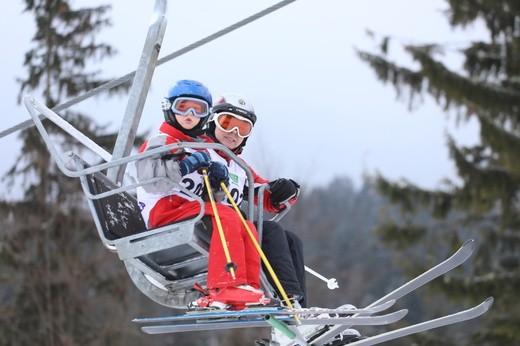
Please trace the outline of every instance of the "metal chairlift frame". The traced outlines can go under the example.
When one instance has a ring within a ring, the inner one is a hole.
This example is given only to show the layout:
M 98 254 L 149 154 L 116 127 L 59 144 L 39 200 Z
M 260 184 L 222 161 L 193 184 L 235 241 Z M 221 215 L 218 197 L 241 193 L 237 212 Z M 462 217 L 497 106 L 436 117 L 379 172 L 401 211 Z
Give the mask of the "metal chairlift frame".
M 211 148 L 223 151 L 239 164 L 246 172 L 249 186 L 254 186 L 253 176 L 249 168 L 228 149 L 220 144 L 200 143 L 179 143 L 129 156 L 136 133 L 159 53 L 166 26 L 166 0 L 156 0 L 152 20 L 132 86 L 122 125 L 117 138 L 113 154 L 107 152 L 53 111 L 30 96 L 24 97 L 24 103 L 58 168 L 67 176 L 79 178 L 100 238 L 107 249 L 116 252 L 125 265 L 130 277 L 139 290 L 155 302 L 173 308 L 184 309 L 195 293 L 192 289 L 194 283 L 205 284 L 209 243 L 208 231 L 202 221 L 204 206 L 202 199 L 173 181 L 167 181 L 177 186 L 200 203 L 201 209 L 196 217 L 148 231 L 142 219 L 136 200 L 132 192 L 136 187 L 152 183 L 164 178 L 157 178 L 137 183 L 123 184 L 123 177 L 127 165 L 137 160 L 176 148 Z M 59 152 L 42 122 L 45 118 L 49 119 L 95 154 L 105 162 L 90 166 L 77 154 L 72 152 Z M 248 203 L 247 215 L 251 221 L 258 220 L 258 230 L 261 235 L 263 212 L 261 207 L 255 208 L 254 203 Z M 273 291 L 262 273 L 262 284 L 270 296 Z M 260 187 L 258 206 L 262 205 L 263 193 L 268 186 L 264 185 Z M 248 201 L 253 201 L 254 189 L 249 189 Z M 273 218 L 278 221 L 289 209 L 289 205 L 285 212 Z
M 25 96 L 24 102 L 42 138 L 58 168 L 67 176 L 79 178 L 100 238 L 106 248 L 118 254 L 119 258 L 123 261 L 132 280 L 139 290 L 155 302 L 172 308 L 183 309 L 198 293 L 192 290 L 194 283 L 205 285 L 209 244 L 209 231 L 202 221 L 204 206 L 202 199 L 183 187 L 178 183 L 166 178 L 158 178 L 123 185 L 114 183 L 103 172 L 112 168 L 117 168 L 140 159 L 168 151 L 174 148 L 208 148 L 221 150 L 231 157 L 246 171 L 249 187 L 254 185 L 253 176 L 247 165 L 223 145 L 214 143 L 177 143 L 117 159 L 108 161 L 111 155 L 47 107 L 30 96 Z M 193 218 L 150 230 L 146 228 L 133 192 L 135 188 L 158 181 L 165 180 L 176 186 L 199 202 L 201 211 Z M 77 154 L 69 151 L 60 153 L 54 143 L 40 118 L 40 114 L 54 123 L 106 162 L 90 166 Z M 253 203 L 248 203 L 248 215 L 256 215 L 260 231 L 263 219 L 262 207 L 255 207 Z M 265 184 L 260 187 L 258 198 L 258 206 L 263 205 L 263 193 L 269 185 Z M 262 273 L 262 284 L 269 294 L 273 291 Z M 249 188 L 249 200 L 253 200 L 254 190 Z

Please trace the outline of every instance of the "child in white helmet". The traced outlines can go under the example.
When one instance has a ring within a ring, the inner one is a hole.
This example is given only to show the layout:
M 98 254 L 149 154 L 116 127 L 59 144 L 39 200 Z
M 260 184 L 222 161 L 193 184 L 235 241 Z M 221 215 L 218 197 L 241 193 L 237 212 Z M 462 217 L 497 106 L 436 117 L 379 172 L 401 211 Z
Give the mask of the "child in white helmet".
M 285 230 L 279 223 L 271 221 L 264 221 L 261 247 L 265 254 L 287 294 L 292 297 L 294 302 L 306 308 L 306 295 L 305 272 L 303 252 L 303 243 L 295 233 Z M 216 142 L 222 144 L 237 155 L 241 153 L 252 131 L 257 118 L 252 104 L 241 95 L 234 93 L 226 93 L 217 99 L 213 104 L 211 117 L 207 125 L 206 134 Z M 299 194 L 300 186 L 294 180 L 281 178 L 271 182 L 261 177 L 251 168 L 255 186 L 251 187 L 247 186 L 246 172 L 237 164 L 230 160 L 224 152 L 210 150 L 211 160 L 226 164 L 230 174 L 229 189 L 237 205 L 248 195 L 247 188 L 255 188 L 267 183 L 270 185 L 270 192 L 265 193 L 263 209 L 267 211 L 277 213 L 285 208 L 284 202 L 295 203 Z M 231 204 L 226 199 L 223 204 Z M 269 275 L 268 277 L 272 284 L 276 288 Z

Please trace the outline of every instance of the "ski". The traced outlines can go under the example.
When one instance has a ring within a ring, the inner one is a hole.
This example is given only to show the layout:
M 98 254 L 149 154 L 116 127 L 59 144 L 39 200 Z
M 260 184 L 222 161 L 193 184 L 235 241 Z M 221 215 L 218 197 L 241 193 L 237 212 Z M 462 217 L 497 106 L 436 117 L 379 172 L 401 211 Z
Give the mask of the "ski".
M 394 299 L 396 300 L 406 295 L 424 285 L 450 271 L 462 264 L 472 255 L 476 247 L 475 242 L 472 238 L 463 243 L 459 250 L 450 257 L 422 274 L 404 284 L 368 306 L 366 307 L 369 308 L 387 301 Z M 340 325 L 336 326 L 331 326 L 329 330 L 312 340 L 312 345 L 323 345 L 330 341 L 336 336 L 351 326 L 346 325 Z
M 334 308 L 336 309 L 314 307 L 310 308 L 291 309 L 279 308 L 250 308 L 238 311 L 233 311 L 225 310 L 192 312 L 182 315 L 174 316 L 158 317 L 134 319 L 133 322 L 142 324 L 153 323 L 161 323 L 183 321 L 191 320 L 202 321 L 216 319 L 214 320 L 231 319 L 239 319 L 257 317 L 262 317 L 268 315 L 277 315 L 275 316 L 285 315 L 289 316 L 294 315 L 303 316 L 307 318 L 324 314 L 333 315 L 349 315 L 358 314 L 369 315 L 381 312 L 390 308 L 395 304 L 395 300 L 388 301 L 368 308 L 361 309 L 353 308 Z
M 449 315 L 427 321 L 377 335 L 348 344 L 350 346 L 366 346 L 373 345 L 403 337 L 413 334 L 461 322 L 469 320 L 478 317 L 487 312 L 493 303 L 493 298 L 489 297 L 482 303 L 472 308 Z
M 356 324 L 354 325 L 384 325 L 394 323 L 400 320 L 406 316 L 409 310 L 405 309 L 402 309 L 397 311 L 390 313 L 382 315 L 372 316 L 350 316 L 342 317 L 338 316 L 328 317 L 321 317 L 301 318 L 300 323 L 302 325 L 312 325 L 335 324 L 342 324 L 349 323 L 350 320 Z
M 243 320 L 223 320 L 211 322 L 203 322 L 180 324 L 160 325 L 144 326 L 140 328 L 144 333 L 151 334 L 159 334 L 181 332 L 200 331 L 224 329 L 243 328 L 266 327 L 273 326 L 265 319 L 270 318 L 289 325 L 297 325 L 296 321 L 293 317 L 287 316 L 283 316 L 277 317 L 272 315 L 260 318 L 257 317 Z M 318 318 L 303 318 L 299 321 L 301 325 L 334 324 L 363 325 L 382 325 L 394 323 L 402 319 L 409 312 L 405 308 L 398 311 L 383 315 L 375 316 L 322 317 Z

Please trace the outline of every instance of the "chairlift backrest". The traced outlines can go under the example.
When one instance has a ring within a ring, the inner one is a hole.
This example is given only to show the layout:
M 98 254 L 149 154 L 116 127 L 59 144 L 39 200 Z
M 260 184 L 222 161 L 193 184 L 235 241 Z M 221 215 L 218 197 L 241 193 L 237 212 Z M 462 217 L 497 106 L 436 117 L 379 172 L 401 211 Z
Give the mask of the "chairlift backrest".
M 147 230 L 144 220 L 139 210 L 137 199 L 132 194 L 122 192 L 97 200 L 93 204 L 98 218 L 101 222 L 102 231 L 107 239 L 112 240 L 120 238 Z M 86 180 L 89 189 L 93 196 L 110 191 L 118 187 L 102 173 L 97 172 L 92 174 L 86 175 Z
M 106 238 L 114 241 L 115 248 L 120 257 L 124 261 L 130 276 L 135 285 L 147 296 L 158 303 L 174 308 L 186 308 L 188 302 L 197 295 L 192 289 L 195 282 L 204 286 L 206 278 L 209 244 L 211 231 L 208 227 L 208 223 L 201 220 L 195 222 L 193 218 L 162 227 L 160 232 L 154 233 L 147 230 L 135 197 L 126 191 L 113 194 L 109 194 L 104 198 L 88 199 L 94 219 Z M 83 187 L 88 189 L 89 193 L 95 196 L 115 190 L 117 186 L 102 173 L 98 172 L 92 174 L 88 174 L 82 179 Z

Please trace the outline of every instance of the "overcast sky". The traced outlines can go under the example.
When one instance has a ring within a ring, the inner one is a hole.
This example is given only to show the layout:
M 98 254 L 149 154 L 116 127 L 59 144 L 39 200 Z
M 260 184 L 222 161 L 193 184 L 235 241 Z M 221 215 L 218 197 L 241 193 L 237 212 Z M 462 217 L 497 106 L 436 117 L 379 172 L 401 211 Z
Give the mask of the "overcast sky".
M 245 150 L 245 159 L 265 178 L 290 177 L 307 186 L 322 186 L 331 182 L 334 177 L 350 177 L 359 188 L 364 173 L 372 174 L 378 170 L 391 179 L 405 178 L 425 188 L 436 188 L 444 177 L 456 177 L 445 144 L 445 135 L 448 130 L 459 143 L 474 143 L 478 137 L 478 127 L 473 123 L 457 129 L 454 124 L 429 97 L 412 113 L 405 102 L 397 100 L 393 88 L 378 82 L 372 70 L 357 58 L 354 48 L 375 51 L 376 43 L 365 34 L 368 28 L 378 36 L 389 35 L 404 43 L 442 42 L 450 44 L 452 54 L 465 43 L 482 35 L 482 30 L 478 28 L 452 32 L 442 12 L 448 6 L 441 0 L 363 0 L 299 0 L 259 20 L 165 64 L 156 69 L 141 121 L 140 132 L 157 129 L 163 119 L 160 102 L 170 84 L 184 78 L 200 80 L 210 88 L 214 96 L 231 91 L 241 93 L 253 103 L 259 120 Z M 277 2 L 264 0 L 194 0 L 190 1 L 168 1 L 168 22 L 160 58 L 218 31 Z M 25 108 L 17 104 L 18 85 L 14 79 L 27 76 L 22 64 L 25 51 L 30 49 L 34 26 L 32 17 L 22 13 L 22 1 L 0 1 L 0 29 L 3 51 L 0 69 L 2 86 L 0 127 L 2 131 L 30 118 Z M 104 76 L 116 78 L 134 70 L 137 66 L 150 21 L 155 0 L 73 1 L 76 7 L 94 4 L 112 4 L 113 27 L 103 31 L 99 38 L 118 49 L 117 56 L 102 64 Z M 100 123 L 118 129 L 126 108 L 127 97 L 111 99 L 101 95 L 72 108 L 86 111 Z M 0 162 L 0 174 L 4 174 L 19 154 L 20 145 L 15 134 L 0 139 L 3 150 Z M 409 58 L 397 49 L 392 49 L 392 57 L 399 62 L 409 63 Z M 456 67 L 461 62 L 454 58 L 451 63 Z M 2 184 L 0 193 L 6 193 Z

